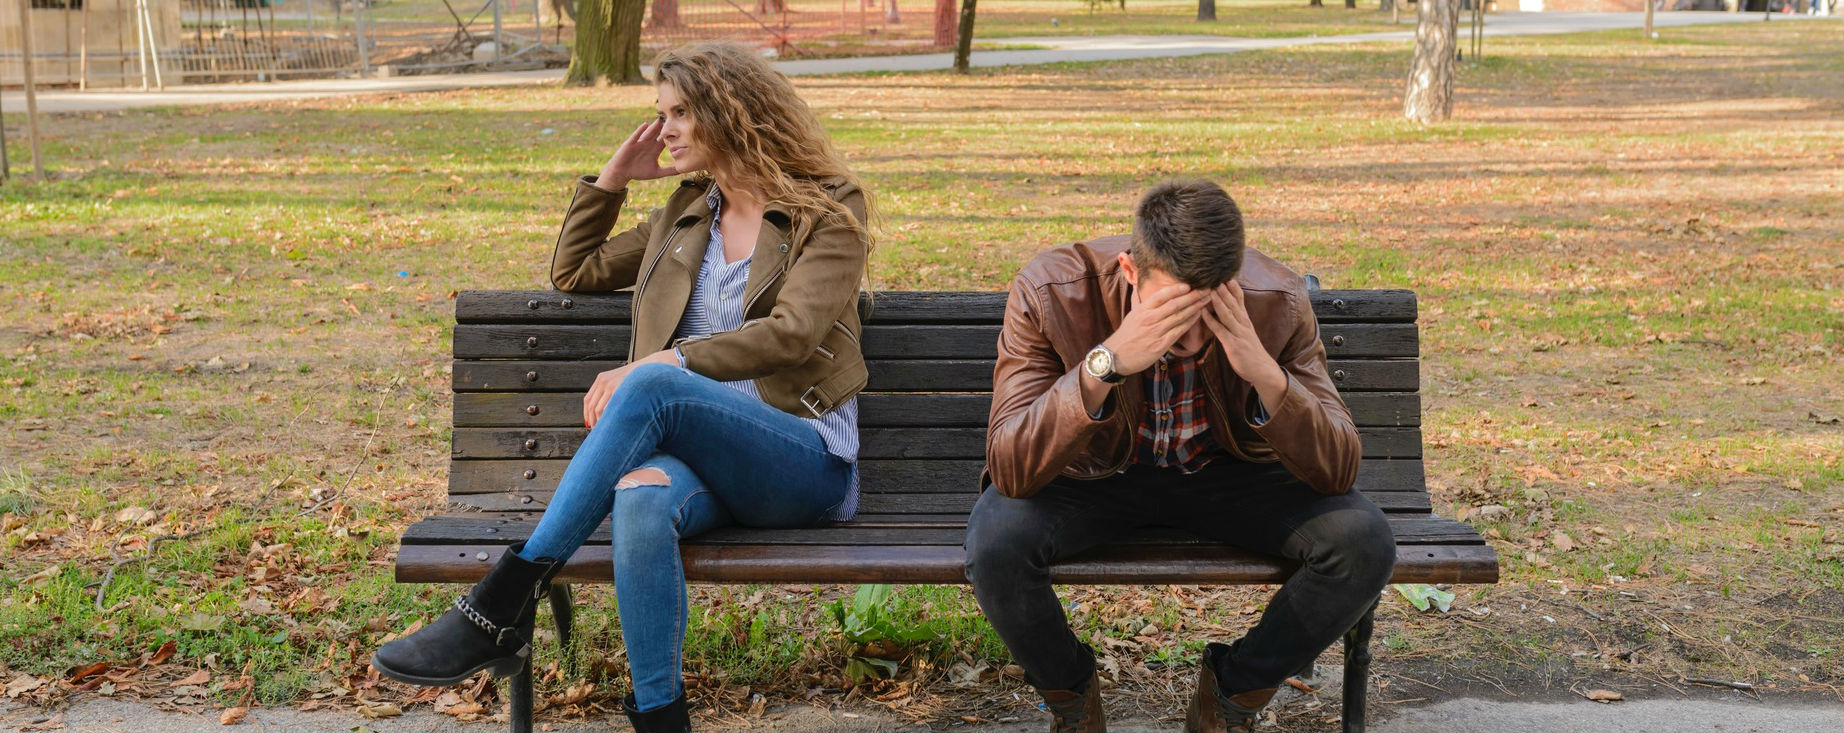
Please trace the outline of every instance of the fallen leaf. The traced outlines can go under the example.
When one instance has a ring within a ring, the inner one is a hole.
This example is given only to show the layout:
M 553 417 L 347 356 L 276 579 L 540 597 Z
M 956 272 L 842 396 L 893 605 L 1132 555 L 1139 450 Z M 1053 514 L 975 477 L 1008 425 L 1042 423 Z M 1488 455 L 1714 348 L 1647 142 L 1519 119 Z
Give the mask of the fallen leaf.
M 97 662 L 76 668 L 69 673 L 66 678 L 69 683 L 74 684 L 80 683 L 91 677 L 105 673 L 111 668 L 111 664 L 107 662 Z
M 60 712 L 47 720 L 22 726 L 19 731 L 44 731 L 61 729 L 65 726 L 64 719 L 64 714 Z
M 209 683 L 211 676 L 207 670 L 201 669 L 183 679 L 169 684 L 169 686 L 175 687 L 188 686 L 199 686 Z
M 127 524 L 144 524 L 158 518 L 158 514 L 150 509 L 139 506 L 131 506 L 118 511 L 114 517 L 116 522 Z
M 61 573 L 62 569 L 61 565 L 54 564 L 20 580 L 20 585 L 36 586 L 41 586 L 58 577 Z
M 15 698 L 22 694 L 39 688 L 44 685 L 45 680 L 25 673 L 21 673 L 6 685 L 5 693 L 8 698 Z
M 1837 416 L 1823 416 L 1819 413 L 1815 411 L 1808 411 L 1808 417 L 1815 422 L 1822 425 L 1835 425 L 1844 424 L 1844 418 Z
M 1575 548 L 1575 544 L 1572 538 L 1566 532 L 1556 532 L 1551 537 L 1551 541 L 1555 548 L 1559 552 L 1568 552 Z
M 221 725 L 234 725 L 242 722 L 249 712 L 249 708 L 240 706 L 228 708 L 222 711 L 220 715 L 219 721 Z
M 173 657 L 176 652 L 176 641 L 168 641 L 158 648 L 158 649 L 148 661 L 148 665 L 158 665 L 164 663 Z
M 1601 689 L 1589 690 L 1585 695 L 1586 698 L 1593 701 L 1607 703 L 1605 702 L 1621 701 L 1624 699 L 1622 694 L 1616 691 Z
M 363 282 L 349 284 L 346 288 L 347 290 L 356 291 L 370 291 L 376 289 L 371 284 Z
M 367 718 L 376 719 L 397 717 L 403 715 L 403 711 L 396 703 L 386 702 L 363 704 L 358 707 L 358 713 Z

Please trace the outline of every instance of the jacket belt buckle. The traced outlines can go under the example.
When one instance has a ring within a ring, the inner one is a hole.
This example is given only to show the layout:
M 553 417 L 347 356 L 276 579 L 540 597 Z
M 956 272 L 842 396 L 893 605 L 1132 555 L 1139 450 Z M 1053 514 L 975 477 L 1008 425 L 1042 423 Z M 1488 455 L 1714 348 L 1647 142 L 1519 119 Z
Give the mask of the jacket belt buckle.
M 800 398 L 801 404 L 809 410 L 816 419 L 823 418 L 823 412 L 821 408 L 825 406 L 818 400 L 812 397 L 817 391 L 817 385 L 805 391 Z

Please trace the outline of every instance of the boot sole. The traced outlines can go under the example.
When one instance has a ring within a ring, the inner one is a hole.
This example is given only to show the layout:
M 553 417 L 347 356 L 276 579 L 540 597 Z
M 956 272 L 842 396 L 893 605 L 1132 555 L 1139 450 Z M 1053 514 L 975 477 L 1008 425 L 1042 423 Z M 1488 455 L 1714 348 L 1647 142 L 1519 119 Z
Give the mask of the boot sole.
M 384 676 L 398 681 L 417 685 L 438 687 L 456 684 L 466 680 L 481 670 L 489 670 L 494 677 L 512 677 L 522 673 L 526 659 L 517 656 L 505 657 L 490 660 L 474 667 L 456 676 L 439 678 L 418 676 L 391 669 L 387 664 L 383 664 L 375 652 L 370 661 L 371 666 Z

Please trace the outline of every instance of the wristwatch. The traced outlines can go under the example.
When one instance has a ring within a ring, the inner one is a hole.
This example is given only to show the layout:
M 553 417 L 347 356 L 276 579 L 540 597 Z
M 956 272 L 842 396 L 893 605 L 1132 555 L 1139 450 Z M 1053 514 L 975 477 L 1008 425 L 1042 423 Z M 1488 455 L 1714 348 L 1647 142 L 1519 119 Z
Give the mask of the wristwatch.
M 1117 384 L 1124 380 L 1124 376 L 1116 370 L 1116 361 L 1114 352 L 1104 345 L 1097 345 L 1086 354 L 1083 363 L 1083 367 L 1087 374 L 1104 383 L 1111 384 Z

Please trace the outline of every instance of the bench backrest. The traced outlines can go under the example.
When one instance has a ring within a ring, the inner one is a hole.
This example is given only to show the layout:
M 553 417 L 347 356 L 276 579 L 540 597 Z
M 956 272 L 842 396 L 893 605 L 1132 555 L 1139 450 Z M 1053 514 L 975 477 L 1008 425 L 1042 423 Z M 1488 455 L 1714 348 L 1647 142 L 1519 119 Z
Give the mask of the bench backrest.
M 469 291 L 458 294 L 454 338 L 454 436 L 449 488 L 450 501 L 482 511 L 540 511 L 585 432 L 581 425 L 581 395 L 597 373 L 621 365 L 628 348 L 629 297 L 626 293 L 587 295 L 544 291 Z M 877 294 L 862 337 L 871 379 L 860 400 L 862 502 L 856 523 L 940 526 L 962 524 L 977 495 L 997 335 L 1003 312 L 1005 293 L 890 292 Z M 1334 378 L 1360 429 L 1365 459 L 1358 487 L 1388 513 L 1428 513 L 1421 459 L 1418 341 L 1415 294 L 1402 290 L 1316 290 L 1311 293 Z

